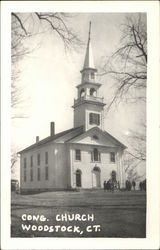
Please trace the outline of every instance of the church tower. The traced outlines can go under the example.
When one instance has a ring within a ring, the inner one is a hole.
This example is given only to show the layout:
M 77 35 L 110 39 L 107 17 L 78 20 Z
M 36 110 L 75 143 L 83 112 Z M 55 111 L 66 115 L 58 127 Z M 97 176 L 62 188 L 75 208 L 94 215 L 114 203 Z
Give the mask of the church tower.
M 77 86 L 78 94 L 77 99 L 74 100 L 74 106 L 73 104 L 74 112 L 74 127 L 77 127 L 83 125 L 85 130 L 86 131 L 96 126 L 103 130 L 104 128 L 103 119 L 103 112 L 105 104 L 103 102 L 103 98 L 99 97 L 98 95 L 98 91 L 101 86 L 101 84 L 97 82 L 97 70 L 94 65 L 92 50 L 91 45 L 91 23 L 90 21 L 89 28 L 89 32 L 85 58 L 83 68 L 80 72 L 81 74 L 81 83 Z

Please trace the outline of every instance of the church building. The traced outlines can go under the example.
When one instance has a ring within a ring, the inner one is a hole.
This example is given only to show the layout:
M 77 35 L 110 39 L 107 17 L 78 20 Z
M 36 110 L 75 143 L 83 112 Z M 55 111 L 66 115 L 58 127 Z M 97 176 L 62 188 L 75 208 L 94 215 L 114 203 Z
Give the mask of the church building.
M 114 137 L 104 130 L 104 110 L 105 104 L 102 97 L 100 97 L 98 92 L 101 85 L 96 79 L 97 70 L 94 64 L 92 52 L 90 34 L 91 24 L 90 24 L 88 40 L 83 68 L 80 72 L 81 74 L 81 82 L 77 86 L 77 97 L 74 101 L 73 105 L 74 117 L 74 127 L 59 133 L 55 134 L 55 126 L 54 122 L 51 122 L 50 127 L 50 135 L 41 141 L 37 135 L 35 143 L 19 152 L 20 156 L 20 188 L 22 192 L 49 190 L 67 190 L 85 188 L 83 189 L 103 188 L 104 181 L 107 181 L 112 178 L 118 183 L 120 188 L 124 188 L 125 176 L 123 164 L 123 152 L 126 147 Z

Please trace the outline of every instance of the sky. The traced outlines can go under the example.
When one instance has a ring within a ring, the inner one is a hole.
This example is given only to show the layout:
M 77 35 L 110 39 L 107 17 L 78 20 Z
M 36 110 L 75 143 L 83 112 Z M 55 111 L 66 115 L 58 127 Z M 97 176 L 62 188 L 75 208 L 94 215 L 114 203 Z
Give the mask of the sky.
M 117 48 L 121 35 L 120 26 L 124 21 L 126 13 L 80 13 L 76 13 L 70 21 L 69 25 L 75 30 L 85 45 L 75 51 L 65 53 L 63 44 L 55 34 L 49 32 L 40 34 L 29 38 L 26 42 L 27 47 L 33 51 L 20 61 L 19 65 L 21 73 L 18 84 L 21 88 L 23 100 L 21 112 L 29 118 L 14 119 L 12 122 L 12 147 L 14 151 L 19 151 L 34 143 L 37 135 L 42 139 L 50 135 L 50 122 L 54 120 L 56 133 L 73 127 L 73 111 L 72 106 L 75 98 L 77 98 L 77 92 L 76 85 L 80 84 L 81 76 L 80 71 L 83 66 L 88 36 L 89 22 L 92 21 L 91 38 L 95 67 L 99 69 L 102 61 L 105 57 L 110 56 L 113 51 Z M 104 125 L 106 130 L 125 144 L 129 130 L 137 130 L 139 127 L 139 123 L 142 117 L 145 117 L 145 107 L 137 103 L 128 105 L 124 104 L 119 105 L 118 108 L 113 108 L 105 117 Z M 99 94 L 104 97 L 104 101 L 107 103 L 110 97 L 113 80 L 108 75 L 99 79 L 102 84 Z

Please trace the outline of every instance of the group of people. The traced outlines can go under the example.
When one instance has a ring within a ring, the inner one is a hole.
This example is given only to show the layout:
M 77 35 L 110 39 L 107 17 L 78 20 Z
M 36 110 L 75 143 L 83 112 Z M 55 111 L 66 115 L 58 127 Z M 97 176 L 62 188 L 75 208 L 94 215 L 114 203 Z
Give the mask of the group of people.
M 114 192 L 114 190 L 119 189 L 120 189 L 119 182 L 118 181 L 114 181 L 111 179 L 110 178 L 107 182 L 105 179 L 104 184 L 104 190 L 110 191 Z
M 139 188 L 142 192 L 142 190 L 146 191 L 146 178 L 145 180 L 139 183 Z
M 125 187 L 126 185 L 126 190 L 129 191 L 133 190 L 131 189 L 135 190 L 136 184 L 137 183 L 133 180 L 132 182 L 128 180 L 126 180 Z
M 114 190 L 120 190 L 120 186 L 119 181 L 115 181 L 115 180 L 110 179 L 107 181 L 105 180 L 103 184 L 104 186 L 104 190 L 110 191 L 114 192 Z M 136 182 L 134 180 L 130 181 L 131 180 L 126 180 L 125 185 L 125 190 L 129 191 L 134 190 L 135 192 L 136 186 Z M 146 190 L 146 180 L 145 180 L 139 183 L 139 188 L 142 192 L 142 190 Z

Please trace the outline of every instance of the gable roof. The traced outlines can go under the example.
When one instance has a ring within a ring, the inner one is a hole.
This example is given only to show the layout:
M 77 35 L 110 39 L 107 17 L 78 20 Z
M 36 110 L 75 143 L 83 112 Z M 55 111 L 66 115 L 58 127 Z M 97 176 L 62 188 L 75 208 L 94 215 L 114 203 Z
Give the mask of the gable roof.
M 37 147 L 45 144 L 49 142 L 54 142 L 55 140 L 63 138 L 64 143 L 65 141 L 70 139 L 83 133 L 83 126 L 79 126 L 81 127 L 78 127 L 66 130 L 56 134 L 53 136 L 49 136 L 43 139 L 38 142 L 33 144 L 26 148 L 18 152 L 19 154 L 20 152 L 20 154 L 28 151 Z
M 116 146 L 119 146 L 123 148 L 127 148 L 126 146 L 114 137 L 107 132 L 100 129 L 101 128 L 95 127 L 94 127 L 84 132 L 84 128 L 85 127 L 81 126 L 79 127 L 78 127 L 63 131 L 52 136 L 46 137 L 45 139 L 38 141 L 40 142 L 35 143 L 28 147 L 18 152 L 20 154 L 28 151 L 45 144 L 52 142 L 59 143 L 57 142 L 64 143 L 64 142 L 71 143 L 76 143 L 77 140 L 82 138 L 82 136 L 87 136 L 90 132 L 94 131 L 93 132 L 99 133 L 103 136 L 108 139 L 108 137 L 114 142 Z
M 85 132 L 84 133 L 74 137 L 68 140 L 67 139 L 67 143 L 76 143 L 77 140 L 81 139 L 81 138 L 90 134 L 90 132 L 95 132 L 97 135 L 97 133 L 102 135 L 104 138 L 109 139 L 107 138 L 111 139 L 112 143 L 113 141 L 115 145 L 118 146 L 119 146 L 125 149 L 126 148 L 127 148 L 126 146 L 110 134 L 106 131 L 102 130 L 98 127 L 94 127 L 90 129 Z

